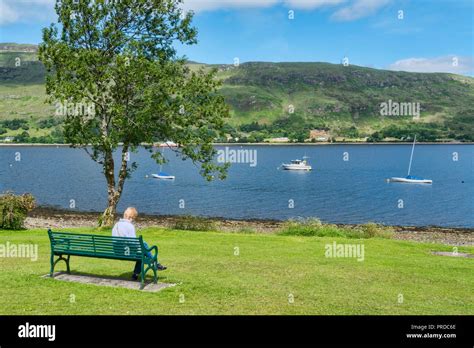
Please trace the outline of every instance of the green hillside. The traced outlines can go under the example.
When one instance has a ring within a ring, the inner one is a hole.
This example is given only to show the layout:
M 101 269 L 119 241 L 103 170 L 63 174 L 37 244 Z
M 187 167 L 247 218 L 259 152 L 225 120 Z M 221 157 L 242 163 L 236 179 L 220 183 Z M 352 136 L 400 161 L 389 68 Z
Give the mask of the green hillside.
M 219 139 L 223 141 L 255 142 L 275 137 L 288 137 L 292 141 L 308 141 L 310 130 L 317 129 L 325 132 L 330 140 L 376 141 L 387 140 L 409 140 L 415 132 L 421 141 L 442 141 L 449 140 L 474 141 L 474 78 L 442 73 L 414 73 L 379 70 L 356 66 L 347 66 L 324 63 L 275 63 L 255 62 L 242 64 L 237 67 L 230 65 L 208 65 L 190 62 L 191 69 L 208 68 L 218 68 L 218 77 L 223 83 L 221 90 L 231 108 L 231 117 L 228 121 L 228 139 Z M 54 116 L 54 107 L 45 104 L 44 68 L 37 59 L 35 47 L 31 45 L 0 44 L 0 132 L 2 137 L 15 135 L 16 141 L 31 142 L 44 142 L 61 141 L 61 120 Z M 414 120 L 414 115 L 381 115 L 381 103 L 419 103 L 420 117 Z

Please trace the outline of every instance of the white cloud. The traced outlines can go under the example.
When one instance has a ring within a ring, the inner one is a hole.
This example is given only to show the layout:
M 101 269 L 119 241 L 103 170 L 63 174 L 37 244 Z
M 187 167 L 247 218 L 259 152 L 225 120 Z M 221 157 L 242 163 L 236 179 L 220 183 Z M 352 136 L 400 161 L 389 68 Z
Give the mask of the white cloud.
M 0 0 L 0 25 L 6 25 L 18 22 L 25 23 L 29 22 L 46 21 L 44 20 L 51 21 L 55 19 L 54 15 L 55 13 L 54 8 L 55 0 Z
M 284 4 L 288 7 L 291 8 L 309 10 L 326 6 L 333 6 L 338 5 L 347 1 L 348 0 L 284 0 Z
M 0 25 L 2 25 L 16 22 L 17 21 L 19 17 L 19 13 L 14 10 L 7 1 L 0 0 Z
M 349 21 L 354 20 L 368 16 L 374 13 L 381 8 L 388 4 L 392 0 L 356 0 L 350 5 L 342 8 L 336 11 L 332 16 L 333 19 L 341 21 Z
M 336 7 L 344 6 L 333 14 L 333 18 L 340 20 L 350 20 L 357 19 L 371 14 L 392 0 L 185 0 L 181 7 L 186 11 L 192 10 L 196 12 L 211 11 L 221 9 L 233 9 L 235 10 L 249 8 L 269 8 L 277 5 L 281 5 L 294 10 L 312 10 L 327 7 Z M 54 6 L 55 0 L 0 0 L 0 25 L 4 25 L 17 22 L 22 22 L 54 20 L 55 16 L 54 11 Z
M 278 3 L 280 0 L 184 0 L 182 8 L 187 11 L 192 10 L 196 12 L 212 10 L 220 9 L 245 8 L 255 8 L 270 7 Z
M 275 5 L 282 5 L 290 9 L 307 10 L 312 10 L 325 7 L 335 7 L 344 4 L 344 6 L 333 13 L 332 18 L 337 20 L 348 21 L 358 19 L 373 14 L 392 0 L 184 0 L 183 9 L 186 11 L 192 10 L 196 12 L 207 11 L 222 9 L 262 8 L 271 7 Z
M 264 8 L 271 7 L 277 4 L 282 4 L 291 9 L 296 9 L 309 10 L 326 6 L 331 6 L 338 5 L 349 0 L 184 0 L 183 9 L 187 11 L 192 10 L 196 12 L 207 11 L 221 9 L 259 8 Z
M 410 58 L 397 61 L 389 66 L 390 70 L 414 72 L 442 72 L 460 74 L 470 73 L 474 72 L 474 60 L 472 57 L 468 57 L 451 55 L 444 56 L 433 58 Z

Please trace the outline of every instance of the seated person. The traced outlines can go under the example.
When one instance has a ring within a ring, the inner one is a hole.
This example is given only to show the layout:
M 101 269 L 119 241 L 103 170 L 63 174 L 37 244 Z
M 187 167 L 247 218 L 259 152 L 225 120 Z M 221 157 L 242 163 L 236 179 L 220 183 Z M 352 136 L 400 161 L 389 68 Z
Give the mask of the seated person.
M 133 223 L 136 219 L 138 215 L 137 210 L 133 207 L 128 207 L 125 211 L 122 219 L 119 220 L 114 226 L 112 230 L 112 236 L 119 237 L 137 238 L 136 236 L 135 227 Z M 141 261 L 137 261 L 134 269 L 132 279 L 137 280 L 139 275 L 141 271 Z M 158 263 L 156 264 L 158 270 L 164 270 L 168 268 Z M 144 247 L 149 248 L 148 244 L 144 242 Z M 152 257 L 151 252 L 148 252 L 148 257 Z

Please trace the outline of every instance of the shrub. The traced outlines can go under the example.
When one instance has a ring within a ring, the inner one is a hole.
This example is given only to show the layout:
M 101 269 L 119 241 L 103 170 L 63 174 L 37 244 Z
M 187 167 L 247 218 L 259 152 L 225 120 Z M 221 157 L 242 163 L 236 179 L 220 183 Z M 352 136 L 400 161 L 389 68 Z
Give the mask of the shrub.
M 339 226 L 331 224 L 322 224 L 320 220 L 315 218 L 307 218 L 309 219 L 288 220 L 283 226 L 278 234 L 283 235 L 303 236 L 334 237 L 357 238 L 371 238 L 375 237 L 390 238 L 392 233 L 391 229 L 374 223 L 368 223 L 354 228 L 347 226 Z
M 35 198 L 31 194 L 15 195 L 12 193 L 8 192 L 0 196 L 0 228 L 4 229 L 8 229 L 17 230 L 24 228 L 24 222 L 26 218 L 28 212 L 32 210 L 35 206 Z
M 371 238 L 375 237 L 388 238 L 392 237 L 393 231 L 390 227 L 386 227 L 382 225 L 371 222 L 367 223 L 359 226 L 358 228 L 364 236 L 364 238 Z
M 323 225 L 319 219 L 315 218 L 308 218 L 306 219 L 288 220 L 283 226 L 279 233 L 279 234 L 283 235 L 306 236 L 325 236 L 344 237 L 345 235 L 341 229 L 334 225 Z
M 216 223 L 209 219 L 196 216 L 186 215 L 184 216 L 177 217 L 172 227 L 174 229 L 182 230 L 201 231 L 205 231 L 216 230 Z

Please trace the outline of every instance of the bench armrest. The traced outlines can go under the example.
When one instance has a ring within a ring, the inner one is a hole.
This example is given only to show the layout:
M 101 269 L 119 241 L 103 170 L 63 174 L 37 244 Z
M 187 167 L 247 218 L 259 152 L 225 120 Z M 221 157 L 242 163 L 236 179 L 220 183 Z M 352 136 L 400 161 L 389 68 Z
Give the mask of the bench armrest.
M 157 261 L 158 251 L 158 250 L 157 246 L 153 246 L 149 248 L 144 248 L 146 252 L 150 252 L 154 251 L 153 260 Z

